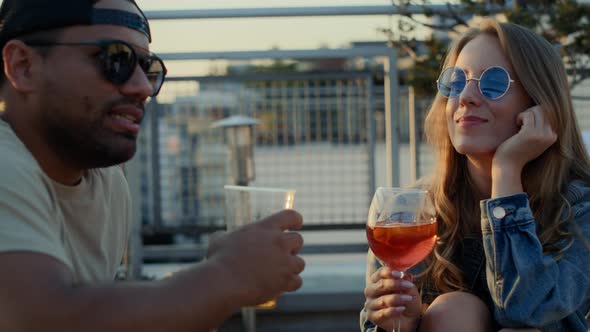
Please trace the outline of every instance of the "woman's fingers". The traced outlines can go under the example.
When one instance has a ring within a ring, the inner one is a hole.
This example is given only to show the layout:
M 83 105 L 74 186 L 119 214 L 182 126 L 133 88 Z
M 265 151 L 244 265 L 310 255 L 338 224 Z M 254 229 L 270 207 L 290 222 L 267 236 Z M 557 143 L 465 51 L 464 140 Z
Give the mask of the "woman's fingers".
M 372 283 L 376 283 L 380 280 L 386 278 L 391 278 L 393 277 L 392 272 L 392 270 L 386 267 L 381 267 L 370 276 L 370 279 Z
M 406 294 L 388 294 L 372 300 L 367 300 L 365 304 L 365 308 L 370 311 L 376 311 L 387 308 L 401 307 L 405 307 L 411 302 L 416 300 L 414 295 Z
M 413 282 L 411 274 L 403 274 L 398 271 L 394 271 L 388 268 L 382 268 L 373 273 L 369 278 L 370 283 L 365 289 L 365 298 L 366 296 L 365 309 L 368 320 L 386 330 L 390 330 L 393 326 L 393 318 L 400 318 L 403 326 L 413 326 L 415 319 L 421 314 L 421 299 L 417 288 Z
M 395 318 L 401 316 L 404 310 L 404 307 L 389 307 L 375 310 L 367 310 L 367 319 L 377 325 L 383 327 L 384 323 L 391 322 Z
M 553 129 L 550 122 L 547 118 L 546 114 L 543 113 L 543 109 L 539 106 L 535 106 L 522 112 L 518 116 L 518 120 L 522 125 L 521 129 L 526 133 L 534 140 L 552 142 L 554 141 L 554 136 L 556 139 L 556 134 Z
M 414 296 L 418 294 L 416 286 L 411 281 L 403 279 L 385 279 L 379 279 L 377 282 L 370 285 L 365 288 L 365 297 L 370 298 L 376 298 L 386 294 L 399 293 L 409 294 Z

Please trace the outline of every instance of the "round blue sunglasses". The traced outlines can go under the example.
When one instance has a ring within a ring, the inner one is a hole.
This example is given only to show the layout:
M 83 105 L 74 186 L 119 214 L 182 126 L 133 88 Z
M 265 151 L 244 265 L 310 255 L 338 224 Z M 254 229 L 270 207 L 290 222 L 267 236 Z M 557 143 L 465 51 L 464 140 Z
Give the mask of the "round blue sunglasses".
M 442 72 L 437 81 L 438 92 L 445 97 L 450 98 L 456 97 L 460 95 L 469 81 L 473 80 L 478 82 L 478 87 L 481 94 L 489 99 L 495 100 L 504 96 L 510 87 L 511 83 L 516 82 L 510 78 L 509 72 L 504 68 L 499 66 L 494 66 L 490 67 L 483 72 L 479 78 L 467 78 L 467 75 L 463 69 L 455 66 L 447 68 Z

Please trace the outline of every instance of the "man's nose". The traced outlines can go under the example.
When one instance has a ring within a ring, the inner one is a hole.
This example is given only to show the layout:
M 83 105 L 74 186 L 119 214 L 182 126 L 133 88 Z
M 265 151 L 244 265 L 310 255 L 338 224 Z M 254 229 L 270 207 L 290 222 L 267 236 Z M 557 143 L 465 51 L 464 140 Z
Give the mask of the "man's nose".
M 154 88 L 147 76 L 145 72 L 137 65 L 132 75 L 126 83 L 122 85 L 121 90 L 123 94 L 136 97 L 137 99 L 144 100 L 151 96 L 153 93 Z

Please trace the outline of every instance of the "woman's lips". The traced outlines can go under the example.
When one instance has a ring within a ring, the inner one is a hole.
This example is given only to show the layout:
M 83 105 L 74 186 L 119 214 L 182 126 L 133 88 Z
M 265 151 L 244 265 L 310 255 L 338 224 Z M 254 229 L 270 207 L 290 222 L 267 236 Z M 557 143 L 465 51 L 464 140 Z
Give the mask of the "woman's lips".
M 486 123 L 489 121 L 486 119 L 475 116 L 462 116 L 455 122 L 461 127 L 465 127 L 463 128 L 478 126 Z

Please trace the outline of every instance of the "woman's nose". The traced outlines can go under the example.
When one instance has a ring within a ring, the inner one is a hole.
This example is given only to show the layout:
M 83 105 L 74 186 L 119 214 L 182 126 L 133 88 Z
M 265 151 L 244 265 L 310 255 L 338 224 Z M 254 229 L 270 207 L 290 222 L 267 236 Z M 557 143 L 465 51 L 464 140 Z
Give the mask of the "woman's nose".
M 483 97 L 480 92 L 478 86 L 479 81 L 472 79 L 468 79 L 463 90 L 459 96 L 459 100 L 461 105 L 466 105 L 479 106 Z

